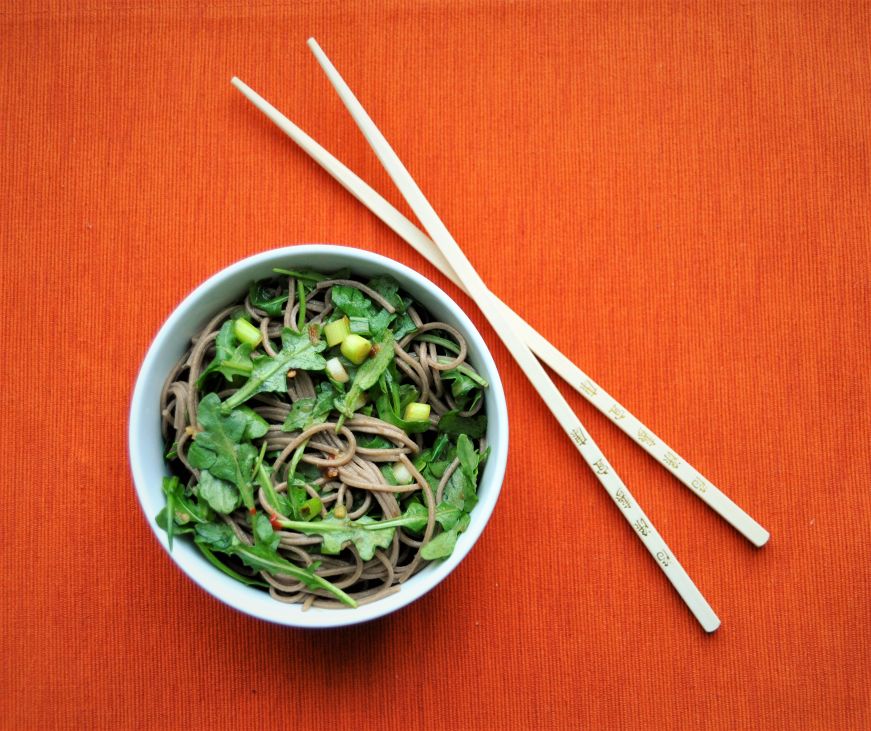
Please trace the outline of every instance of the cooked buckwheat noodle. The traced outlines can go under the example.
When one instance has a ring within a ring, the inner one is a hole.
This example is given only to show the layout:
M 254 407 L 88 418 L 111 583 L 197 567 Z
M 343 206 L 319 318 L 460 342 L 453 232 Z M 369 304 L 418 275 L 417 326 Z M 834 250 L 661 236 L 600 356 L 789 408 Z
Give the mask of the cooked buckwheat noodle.
M 397 371 L 420 392 L 418 401 L 431 405 L 430 430 L 414 436 L 379 418 L 358 414 L 338 426 L 335 410 L 325 422 L 295 433 L 281 430 L 294 402 L 317 395 L 311 375 L 303 369 L 289 375 L 287 393 L 260 393 L 245 403 L 270 424 L 266 434 L 253 442 L 258 450 L 265 441 L 267 453 L 273 455 L 271 476 L 276 493 L 286 492 L 288 461 L 300 445 L 306 445 L 300 461 L 319 468 L 321 476 L 305 486 L 310 496 L 321 498 L 324 517 L 329 509 L 343 505 L 351 521 L 373 511 L 382 520 L 400 516 L 400 499 L 416 491 L 429 514 L 423 534 L 415 536 L 398 527 L 388 549 L 377 549 L 373 558 L 364 562 L 351 542 L 336 556 L 318 553 L 322 537 L 278 529 L 280 556 L 303 568 L 319 562 L 315 573 L 345 591 L 360 604 L 373 602 L 397 591 L 402 584 L 429 563 L 420 556 L 420 547 L 432 538 L 435 528 L 435 508 L 459 460 L 454 459 L 437 485 L 430 485 L 413 464 L 415 456 L 432 443 L 439 417 L 458 406 L 440 375 L 466 362 L 467 344 L 459 330 L 444 322 L 430 321 L 426 312 L 413 304 L 406 310 L 417 329 L 394 344 Z M 263 347 L 268 356 L 276 355 L 271 340 L 278 341 L 284 326 L 296 331 L 300 308 L 295 277 L 286 278 L 288 298 L 279 318 L 253 305 L 249 296 L 217 313 L 192 340 L 190 348 L 170 372 L 161 393 L 162 432 L 166 444 L 175 444 L 176 457 L 169 466 L 185 485 L 199 481 L 199 471 L 191 466 L 186 455 L 198 428 L 196 418 L 201 393 L 196 383 L 215 354 L 215 342 L 222 324 L 241 306 L 263 336 Z M 379 306 L 393 314 L 392 304 L 363 282 L 343 278 L 320 281 L 305 298 L 306 325 L 323 323 L 334 310 L 330 293 L 335 285 L 358 289 Z M 260 579 L 268 584 L 271 596 L 282 602 L 333 608 L 345 607 L 324 589 L 313 589 L 290 577 L 259 572 Z M 254 543 L 245 507 L 222 517 L 243 544 Z M 402 462 L 414 480 L 408 485 L 389 485 L 378 466 L 386 462 Z M 261 489 L 254 496 L 266 514 L 281 516 Z M 389 448 L 364 448 L 359 441 L 377 435 L 392 444 Z M 429 333 L 454 342 L 454 349 L 420 337 Z M 253 577 L 258 572 L 231 560 L 233 570 Z M 473 416 L 483 407 L 481 398 L 460 416 Z M 217 393 L 223 401 L 237 389 L 229 387 Z

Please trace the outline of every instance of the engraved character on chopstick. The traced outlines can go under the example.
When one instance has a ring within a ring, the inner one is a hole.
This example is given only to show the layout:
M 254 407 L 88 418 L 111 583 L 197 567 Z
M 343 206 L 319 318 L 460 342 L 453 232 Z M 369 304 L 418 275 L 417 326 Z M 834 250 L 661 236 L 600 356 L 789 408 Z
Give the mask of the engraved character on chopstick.
M 622 488 L 618 488 L 615 494 L 615 500 L 619 506 L 625 510 L 632 509 L 632 503 L 628 499 L 628 497 L 624 489 Z
M 608 412 L 614 419 L 618 421 L 626 417 L 626 412 L 615 402 L 611 407 Z
M 673 469 L 679 468 L 680 462 L 675 453 L 671 451 L 667 451 L 663 458 L 663 462 L 669 467 Z
M 656 445 L 656 441 L 651 436 L 644 428 L 640 428 L 637 433 L 637 438 L 640 444 L 652 447 Z
M 637 521 L 633 524 L 638 533 L 645 537 L 647 537 L 650 533 L 650 527 L 646 520 L 642 518 Z
M 705 493 L 707 490 L 707 483 L 701 478 L 696 476 L 691 482 L 691 486 L 696 490 L 701 493 Z
M 571 430 L 569 433 L 575 443 L 579 445 L 584 445 L 587 443 L 588 439 L 587 435 L 586 435 L 583 430 L 580 426 Z
M 594 396 L 598 393 L 598 389 L 596 385 L 590 379 L 586 379 L 580 383 L 579 388 L 585 393 L 590 396 Z
M 663 567 L 668 567 L 672 560 L 669 554 L 665 551 L 659 551 L 656 555 L 657 560 L 660 562 Z

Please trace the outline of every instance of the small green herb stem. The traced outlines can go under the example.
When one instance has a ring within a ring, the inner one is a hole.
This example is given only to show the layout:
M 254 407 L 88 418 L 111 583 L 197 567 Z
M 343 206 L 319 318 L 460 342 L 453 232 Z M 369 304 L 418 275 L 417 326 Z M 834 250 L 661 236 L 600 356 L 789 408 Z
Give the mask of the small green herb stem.
M 228 414 L 235 408 L 243 403 L 257 392 L 261 385 L 285 367 L 283 362 L 279 359 L 275 359 L 275 362 L 257 376 L 251 376 L 245 384 L 228 398 L 221 406 L 222 413 Z
M 306 311 L 306 300 L 304 286 L 302 279 L 298 277 L 297 282 L 297 293 L 299 301 L 299 308 L 297 322 L 297 329 L 300 333 L 305 323 Z
M 266 494 L 269 503 L 273 510 L 278 510 L 280 500 L 277 492 L 276 492 L 270 476 L 267 471 L 263 463 L 264 458 L 267 445 L 264 440 L 258 459 L 255 470 L 255 479 Z
M 353 608 L 357 607 L 357 602 L 338 587 L 313 572 L 308 572 L 283 559 L 267 558 L 251 550 L 249 546 L 241 545 L 234 548 L 234 553 L 245 559 L 248 564 L 257 569 L 266 571 L 271 574 L 289 575 L 302 581 L 310 586 L 314 585 L 327 591 L 344 603 Z
M 416 341 L 432 343 L 438 345 L 451 352 L 458 355 L 461 351 L 457 343 L 429 332 L 425 332 L 415 337 L 414 340 Z M 445 358 L 444 362 L 449 362 L 452 360 Z
M 175 525 L 175 500 L 173 491 L 171 489 L 166 495 L 167 506 L 166 519 L 166 530 L 168 537 L 168 542 L 169 550 L 172 551 Z
M 482 387 L 486 389 L 489 385 L 485 379 L 473 369 L 464 363 L 462 363 L 455 367 L 456 370 L 465 375 Z M 439 363 L 443 365 L 451 363 L 454 360 L 443 356 L 439 356 L 437 359 Z
M 293 478 L 295 471 L 308 443 L 308 439 L 297 447 L 288 466 L 287 478 L 288 482 Z

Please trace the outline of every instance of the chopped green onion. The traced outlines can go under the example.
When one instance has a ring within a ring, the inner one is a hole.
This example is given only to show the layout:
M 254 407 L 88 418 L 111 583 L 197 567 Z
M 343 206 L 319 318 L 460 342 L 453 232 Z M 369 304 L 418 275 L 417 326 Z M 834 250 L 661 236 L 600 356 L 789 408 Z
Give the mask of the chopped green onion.
M 360 365 L 370 353 L 372 346 L 370 341 L 356 334 L 348 334 L 341 343 L 341 352 L 349 360 L 356 365 Z
M 339 383 L 345 383 L 349 381 L 349 376 L 346 370 L 338 358 L 334 357 L 326 361 L 326 371 L 330 378 Z
M 352 317 L 350 319 L 350 332 L 366 337 L 371 336 L 370 323 L 368 318 L 364 317 Z
M 235 336 L 241 343 L 250 345 L 252 349 L 257 347 L 262 340 L 262 334 L 260 330 L 243 318 L 237 318 L 233 324 L 233 331 Z
M 340 318 L 325 325 L 323 331 L 328 346 L 332 347 L 343 342 L 351 332 L 350 322 L 347 316 Z
M 323 505 L 320 499 L 316 497 L 313 497 L 303 503 L 299 509 L 299 513 L 302 519 L 308 521 L 320 514 Z
M 405 409 L 404 418 L 405 421 L 421 422 L 429 419 L 431 409 L 430 405 L 417 402 L 410 402 Z
M 412 483 L 414 479 L 411 473 L 403 462 L 397 461 L 392 464 L 392 469 L 393 475 L 396 481 L 397 485 L 406 485 Z

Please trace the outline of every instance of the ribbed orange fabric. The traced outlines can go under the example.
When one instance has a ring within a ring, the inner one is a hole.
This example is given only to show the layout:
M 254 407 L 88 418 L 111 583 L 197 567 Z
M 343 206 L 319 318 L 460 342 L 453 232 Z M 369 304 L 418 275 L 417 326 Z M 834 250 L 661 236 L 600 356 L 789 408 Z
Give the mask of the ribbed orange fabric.
M 93 2 L 7 4 L 0 12 L 0 215 L 3 318 L 2 583 L 0 590 L 0 728 L 568 729 L 579 728 L 831 729 L 869 727 L 871 459 L 869 444 L 869 186 L 871 118 L 871 5 L 861 4 L 450 2 Z M 126 419 L 133 381 L 149 341 L 175 304 L 200 281 L 241 256 L 286 243 L 322 241 L 354 245 L 392 256 L 434 279 L 465 305 L 491 345 L 507 388 L 513 439 L 503 497 L 483 538 L 461 567 L 431 595 L 385 620 L 349 631 L 303 632 L 262 624 L 223 607 L 185 579 L 159 547 L 138 508 L 126 461 Z M 573 392 L 570 401 L 724 622 L 713 637 L 700 630 L 469 300 L 357 204 L 250 106 L 228 83 L 237 73 L 395 202 L 398 197 L 303 43 L 317 36 L 492 288 L 773 533 L 770 545 L 756 551 Z

